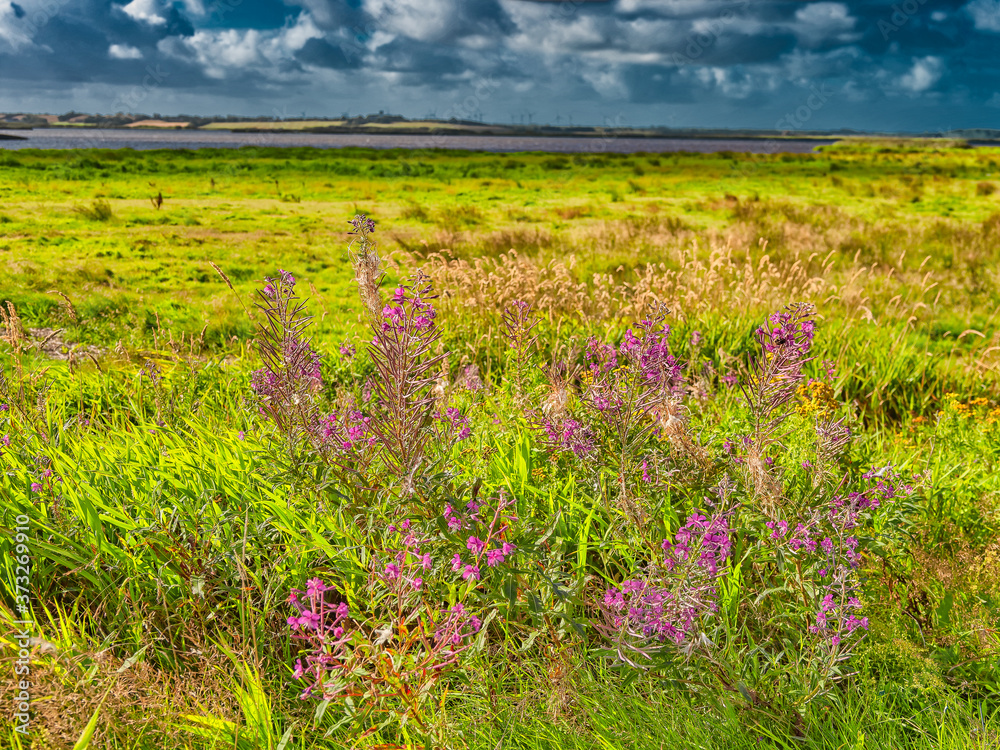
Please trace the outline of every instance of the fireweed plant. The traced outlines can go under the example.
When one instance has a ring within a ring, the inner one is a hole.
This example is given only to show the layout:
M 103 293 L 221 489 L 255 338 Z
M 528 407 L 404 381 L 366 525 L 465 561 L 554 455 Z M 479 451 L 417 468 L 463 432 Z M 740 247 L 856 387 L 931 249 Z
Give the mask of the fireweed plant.
M 755 332 L 761 351 L 742 387 L 749 431 L 726 440 L 712 470 L 718 481 L 707 494 L 686 493 L 693 508 L 682 525 L 650 555 L 636 575 L 608 588 L 600 605 L 603 620 L 598 626 L 611 640 L 617 660 L 632 667 L 662 669 L 679 687 L 741 703 L 771 720 L 788 720 L 798 729 L 796 717 L 804 704 L 825 694 L 848 673 L 844 664 L 868 627 L 861 592 L 865 552 L 887 528 L 894 501 L 912 490 L 891 466 L 870 470 L 852 487 L 845 476 L 833 482 L 835 461 L 848 445 L 849 433 L 841 421 L 814 421 L 811 438 L 789 428 L 793 397 L 812 346 L 815 329 L 809 306 L 797 305 L 775 314 Z M 790 463 L 803 452 L 790 450 L 794 442 L 814 444 L 813 459 Z
M 304 590 L 292 590 L 288 603 L 293 611 L 287 620 L 292 639 L 303 648 L 292 673 L 303 685 L 301 697 L 340 702 L 349 716 L 394 721 L 427 739 L 437 730 L 427 712 L 432 690 L 447 672 L 458 667 L 484 623 L 496 615 L 498 605 L 483 592 L 502 590 L 501 582 L 511 578 L 519 552 L 515 537 L 519 519 L 513 514 L 513 501 L 501 491 L 497 496 L 480 495 L 481 482 L 469 487 L 455 483 L 447 470 L 431 474 L 426 470 L 472 434 L 469 417 L 434 388 L 445 353 L 435 352 L 439 340 L 431 281 L 420 273 L 384 297 L 372 221 L 360 215 L 351 222 L 356 237 L 350 252 L 371 332 L 366 354 L 374 373 L 356 392 L 337 399 L 338 408 L 326 414 L 321 411 L 319 358 L 303 337 L 307 321 L 289 273 L 266 281 L 260 306 L 266 317 L 259 346 L 264 367 L 253 373 L 251 385 L 263 415 L 312 461 L 328 465 L 339 497 L 352 500 L 367 528 L 368 545 L 361 557 L 369 567 L 364 582 L 311 578 Z M 352 359 L 357 351 L 342 344 L 339 356 Z
M 847 659 L 868 628 L 862 591 L 866 554 L 890 532 L 894 502 L 911 489 L 890 465 L 853 479 L 843 467 L 851 432 L 829 409 L 796 410 L 806 379 L 816 330 L 810 305 L 794 305 L 769 317 L 755 334 L 759 350 L 740 386 L 745 416 L 720 436 L 695 436 L 690 429 L 688 400 L 705 398 L 705 378 L 691 385 L 670 346 L 666 310 L 658 309 L 614 341 L 568 342 L 545 368 L 536 363 L 537 320 L 529 305 L 515 301 L 502 316 L 508 346 L 507 377 L 536 449 L 562 468 L 592 479 L 575 485 L 585 501 L 624 521 L 611 527 L 619 539 L 599 555 L 600 592 L 551 551 L 552 528 L 537 529 L 516 514 L 517 498 L 452 471 L 455 445 L 476 437 L 467 407 L 484 399 L 482 382 L 466 368 L 458 379 L 464 390 L 441 385 L 443 353 L 431 280 L 419 273 L 384 296 L 373 221 L 357 216 L 350 253 L 371 334 L 365 351 L 375 375 L 338 393 L 336 410 L 323 412 L 319 356 L 304 337 L 308 319 L 287 272 L 267 281 L 259 303 L 267 321 L 261 331 L 262 368 L 251 379 L 261 412 L 298 449 L 333 469 L 340 498 L 351 497 L 365 531 L 364 576 L 342 581 L 317 574 L 288 597 L 290 637 L 302 648 L 292 670 L 303 698 L 340 703 L 347 716 L 396 721 L 427 739 L 442 731 L 431 697 L 450 671 L 463 668 L 467 654 L 484 646 L 489 622 L 502 615 L 507 627 L 552 627 L 548 617 L 525 616 L 524 600 L 538 604 L 541 579 L 578 597 L 589 621 L 573 623 L 578 638 L 598 639 L 624 668 L 657 669 L 674 688 L 749 710 L 761 720 L 797 721 L 800 710 L 849 674 Z M 340 357 L 354 358 L 354 347 L 343 345 Z

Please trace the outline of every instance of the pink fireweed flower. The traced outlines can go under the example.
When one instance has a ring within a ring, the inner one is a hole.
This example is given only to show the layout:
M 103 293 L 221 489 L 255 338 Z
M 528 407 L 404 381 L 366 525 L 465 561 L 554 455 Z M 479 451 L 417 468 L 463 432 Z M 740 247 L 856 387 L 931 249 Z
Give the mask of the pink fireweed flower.
M 459 553 L 455 553 L 452 562 L 452 572 L 458 572 L 462 570 L 463 564 L 461 557 Z
M 43 488 L 42 484 L 36 482 L 32 482 L 30 486 L 31 491 L 36 493 L 41 492 Z
M 467 548 L 477 556 L 481 555 L 485 547 L 485 542 L 474 536 L 470 536 L 467 540 Z
M 505 561 L 505 553 L 500 549 L 489 549 L 486 554 L 488 567 L 493 567 Z
M 425 570 L 431 569 L 432 565 L 431 555 L 428 553 L 423 555 L 421 562 L 421 567 Z
M 464 567 L 462 574 L 463 581 L 473 578 L 477 581 L 481 579 L 480 572 L 480 568 L 475 565 L 469 564 Z
M 385 567 L 384 576 L 389 580 L 397 580 L 400 576 L 400 570 L 398 566 L 394 563 L 390 563 Z
M 861 628 L 867 630 L 869 625 L 868 617 L 858 618 L 851 614 L 845 621 L 844 626 L 848 633 L 853 633 L 856 629 Z
M 312 578 L 307 581 L 306 586 L 306 594 L 311 599 L 322 598 L 323 593 L 329 589 L 320 578 Z

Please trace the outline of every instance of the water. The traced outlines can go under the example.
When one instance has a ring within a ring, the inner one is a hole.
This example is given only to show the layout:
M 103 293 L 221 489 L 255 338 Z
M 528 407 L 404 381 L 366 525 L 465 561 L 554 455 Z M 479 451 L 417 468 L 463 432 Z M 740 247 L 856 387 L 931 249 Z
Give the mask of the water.
M 617 137 L 610 135 L 586 138 L 554 137 L 463 135 L 397 135 L 285 133 L 251 133 L 190 130 L 168 131 L 126 129 L 90 129 L 53 128 L 32 130 L 0 130 L 0 134 L 22 136 L 25 140 L 0 140 L 0 149 L 26 149 L 130 148 L 135 150 L 261 147 L 305 147 L 328 148 L 360 147 L 390 149 L 451 149 L 496 152 L 539 151 L 569 153 L 632 153 L 637 152 L 664 153 L 684 151 L 706 153 L 725 151 L 752 153 L 807 153 L 825 142 L 805 139 L 754 139 L 744 138 L 722 139 L 640 138 Z

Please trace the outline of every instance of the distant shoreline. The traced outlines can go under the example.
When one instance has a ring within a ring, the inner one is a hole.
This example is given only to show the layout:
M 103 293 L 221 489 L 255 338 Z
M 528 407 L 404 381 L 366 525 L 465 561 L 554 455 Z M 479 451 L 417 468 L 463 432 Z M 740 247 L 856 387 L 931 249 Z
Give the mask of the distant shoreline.
M 123 125 L 63 124 L 0 122 L 0 130 L 15 131 L 57 131 L 84 133 L 91 131 L 112 131 L 151 132 L 170 134 L 218 133 L 258 135 L 343 135 L 386 136 L 542 138 L 606 139 L 611 138 L 689 140 L 705 141 L 718 140 L 787 140 L 826 143 L 848 140 L 965 140 L 976 145 L 1000 144 L 1000 137 L 976 137 L 977 131 L 967 131 L 971 135 L 843 132 L 750 130 L 627 128 L 607 128 L 540 125 L 527 126 L 482 125 L 466 122 L 456 123 L 418 122 L 348 124 L 332 120 L 328 126 L 317 120 L 274 122 L 214 122 L 192 128 L 186 123 L 157 122 L 147 126 L 140 122 Z

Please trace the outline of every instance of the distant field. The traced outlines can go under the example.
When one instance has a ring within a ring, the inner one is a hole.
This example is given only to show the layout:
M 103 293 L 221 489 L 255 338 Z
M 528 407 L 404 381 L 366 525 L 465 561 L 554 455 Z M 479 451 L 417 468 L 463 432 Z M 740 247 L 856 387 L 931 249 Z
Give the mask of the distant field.
M 996 749 L 1000 735 L 1000 327 L 1000 149 L 860 140 L 805 154 L 578 154 L 275 148 L 0 152 L 0 660 L 9 665 L 29 646 L 33 711 L 29 740 L 0 721 L 2 747 L 87 748 L 146 750 L 389 748 L 833 748 Z M 347 223 L 359 213 L 373 219 L 381 266 Z M 646 662 L 632 647 L 656 650 L 649 674 L 626 668 L 621 654 Z M 0 675 L 6 718 L 20 687 L 11 669 Z M 312 680 L 295 659 L 315 663 L 327 682 L 302 699 Z M 17 640 L 27 618 L 34 640 Z
M 629 283 L 647 262 L 677 268 L 686 256 L 706 257 L 720 247 L 753 264 L 766 255 L 772 262 L 795 263 L 813 275 L 828 264 L 827 281 L 844 280 L 863 269 L 855 285 L 877 319 L 906 280 L 916 283 L 928 274 L 937 286 L 916 317 L 939 330 L 982 329 L 993 316 L 1000 298 L 996 282 L 1000 257 L 1000 149 L 881 151 L 863 145 L 803 155 L 696 154 L 555 156 L 546 154 L 490 155 L 480 153 L 286 149 L 179 152 L 80 151 L 22 152 L 0 156 L 5 179 L 0 191 L 0 258 L 5 259 L 3 286 L 31 325 L 50 325 L 59 308 L 50 290 L 59 289 L 98 314 L 104 332 L 75 330 L 84 340 L 112 335 L 139 339 L 157 313 L 187 331 L 209 326 L 210 335 L 241 329 L 243 316 L 208 265 L 209 260 L 228 268 L 244 290 L 281 265 L 303 275 L 322 293 L 347 303 L 346 221 L 357 209 L 379 219 L 382 249 L 409 264 L 436 251 L 467 259 L 498 257 L 512 249 L 524 258 L 574 260 L 574 277 L 592 284 L 593 274 L 610 274 L 617 283 Z M 93 221 L 74 209 L 105 199 L 112 211 L 109 221 Z M 149 202 L 159 193 L 164 197 L 160 210 Z
M 311 128 L 344 125 L 344 120 L 301 120 L 303 121 L 259 122 L 216 122 L 205 125 L 199 128 L 205 130 L 233 130 L 233 131 L 250 129 L 255 130 L 301 130 Z

